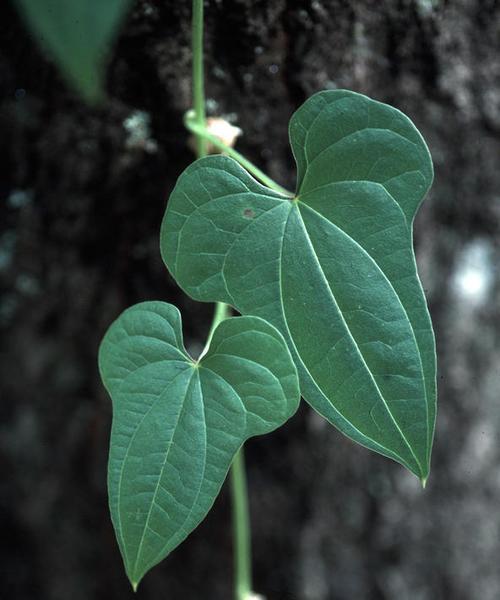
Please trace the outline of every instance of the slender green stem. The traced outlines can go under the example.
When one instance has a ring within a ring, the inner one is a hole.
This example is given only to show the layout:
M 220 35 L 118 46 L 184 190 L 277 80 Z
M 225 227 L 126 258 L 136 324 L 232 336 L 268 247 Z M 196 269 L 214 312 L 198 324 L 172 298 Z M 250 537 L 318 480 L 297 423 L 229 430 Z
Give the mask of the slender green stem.
M 200 128 L 204 128 L 206 123 L 205 112 L 204 73 L 204 55 L 203 48 L 204 26 L 204 0 L 193 0 L 192 27 L 192 75 L 193 91 L 194 119 Z M 207 141 L 200 135 L 196 135 L 198 159 L 207 155 Z
M 236 455 L 233 461 L 231 469 L 231 485 L 233 516 L 234 540 L 235 548 L 234 561 L 235 583 L 235 600 L 248 600 L 251 595 L 251 542 L 247 487 L 243 446 Z
M 248 600 L 251 593 L 251 563 L 250 530 L 247 494 L 243 449 L 239 449 L 231 467 L 231 482 L 233 513 L 233 526 L 235 574 L 235 600 Z M 189 128 L 195 133 L 197 144 L 197 154 L 199 158 L 206 156 L 207 152 L 207 138 L 203 133 L 206 129 L 204 81 L 203 48 L 203 0 L 193 0 L 192 29 L 193 79 L 193 98 L 194 110 L 190 112 L 193 126 Z M 214 332 L 219 323 L 229 316 L 229 306 L 223 303 L 217 303 L 206 345 L 202 355 L 207 351 Z
M 209 142 L 215 147 L 234 159 L 240 164 L 258 180 L 268 187 L 287 197 L 293 197 L 294 194 L 282 187 L 246 158 L 240 153 L 231 147 L 225 144 L 219 138 L 208 131 L 205 124 L 200 122 L 196 117 L 194 111 L 188 111 L 185 116 L 184 122 L 187 129 L 193 132 L 198 138 L 202 136 L 204 140 Z

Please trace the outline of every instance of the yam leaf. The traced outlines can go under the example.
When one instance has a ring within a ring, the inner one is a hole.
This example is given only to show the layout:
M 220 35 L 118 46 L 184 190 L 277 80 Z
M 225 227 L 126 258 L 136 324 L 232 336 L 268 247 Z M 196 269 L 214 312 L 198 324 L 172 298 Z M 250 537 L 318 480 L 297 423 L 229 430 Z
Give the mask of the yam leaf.
M 428 475 L 436 409 L 436 374 L 434 337 L 425 299 L 417 273 L 412 240 L 412 220 L 433 179 L 433 167 L 426 144 L 412 122 L 396 109 L 351 91 L 323 91 L 311 97 L 291 118 L 289 133 L 298 171 L 296 196 L 290 199 L 258 183 L 232 159 L 219 155 L 198 160 L 184 171 L 170 197 L 160 234 L 163 260 L 180 286 L 195 300 L 227 302 L 243 314 L 261 316 L 283 333 L 299 371 L 302 396 L 322 415 L 354 441 L 400 462 L 425 482 Z
M 109 50 L 120 25 L 128 10 L 132 0 L 14 0 L 17 7 L 40 45 L 48 51 L 66 79 L 88 102 L 95 103 L 103 98 L 103 78 Z
M 183 346 L 180 314 L 174 306 L 161 302 L 144 302 L 126 310 L 111 326 L 101 344 L 99 362 L 102 379 L 113 401 L 113 416 L 108 473 L 108 485 L 111 516 L 129 579 L 135 588 L 145 573 L 166 556 L 203 520 L 218 494 L 236 452 L 248 437 L 269 432 L 284 423 L 297 409 L 300 396 L 297 372 L 283 337 L 274 327 L 257 317 L 238 317 L 225 320 L 216 329 L 207 353 L 197 363 L 189 356 Z

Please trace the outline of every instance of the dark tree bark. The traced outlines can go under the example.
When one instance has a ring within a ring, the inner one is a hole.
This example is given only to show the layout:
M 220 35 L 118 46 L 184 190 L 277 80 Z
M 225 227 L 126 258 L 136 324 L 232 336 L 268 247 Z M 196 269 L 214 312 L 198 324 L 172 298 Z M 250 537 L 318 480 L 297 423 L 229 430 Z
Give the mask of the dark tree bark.
M 212 0 L 207 3 L 207 88 L 210 112 L 231 117 L 245 132 L 238 147 L 280 182 L 293 187 L 294 169 L 287 141 L 287 122 L 294 109 L 310 94 L 324 88 L 347 87 L 390 103 L 410 115 L 429 143 L 436 167 L 435 185 L 417 220 L 415 237 L 420 270 L 434 320 L 438 342 L 440 402 L 433 466 L 427 490 L 396 464 L 352 444 L 306 406 L 278 433 L 249 442 L 247 451 L 253 518 L 255 588 L 270 600 L 414 600 L 497 600 L 500 596 L 500 473 L 499 468 L 500 402 L 500 165 L 500 4 L 495 0 Z M 204 342 L 212 308 L 186 299 L 164 269 L 158 251 L 158 229 L 168 195 L 180 173 L 193 158 L 182 125 L 182 113 L 190 107 L 189 1 L 136 1 L 118 42 L 108 77 L 109 100 L 104 109 L 88 109 L 68 89 L 32 40 L 8 3 L 2 3 L 2 52 L 0 59 L 2 166 L 0 214 L 0 465 L 1 597 L 19 600 L 121 600 L 134 597 L 125 578 L 107 510 L 105 479 L 111 408 L 97 375 L 96 351 L 106 327 L 127 305 L 150 298 L 173 302 L 182 310 L 187 342 L 194 349 Z M 143 599 L 231 599 L 231 538 L 229 504 L 225 491 L 206 520 L 175 553 L 146 577 L 139 594 Z

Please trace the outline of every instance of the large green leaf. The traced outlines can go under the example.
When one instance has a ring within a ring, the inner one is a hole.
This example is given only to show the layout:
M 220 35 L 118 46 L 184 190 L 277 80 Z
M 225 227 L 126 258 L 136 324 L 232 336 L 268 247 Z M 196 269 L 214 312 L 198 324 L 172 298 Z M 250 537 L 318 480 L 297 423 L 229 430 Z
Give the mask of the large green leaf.
M 204 518 L 217 496 L 235 454 L 246 439 L 272 430 L 284 423 L 296 410 L 300 396 L 297 372 L 283 337 L 274 327 L 257 317 L 240 317 L 224 320 L 216 330 L 207 353 L 196 363 L 183 348 L 180 313 L 171 305 L 160 302 L 145 302 L 126 310 L 109 329 L 100 347 L 99 362 L 102 379 L 113 401 L 113 416 L 108 475 L 108 483 L 111 515 L 128 575 L 135 588 L 146 572 L 174 549 Z
M 102 81 L 108 52 L 110 46 L 132 0 L 14 0 L 24 18 L 38 41 L 51 55 L 58 65 L 66 79 L 90 102 L 96 102 L 103 97 Z
M 417 272 L 412 245 L 412 219 L 432 181 L 433 173 L 429 152 L 419 132 L 405 115 L 389 106 L 349 91 L 327 91 L 314 95 L 291 117 L 290 138 L 299 171 L 296 196 L 289 199 L 259 184 L 233 160 L 223 156 L 209 157 L 195 162 L 181 175 L 168 203 L 161 234 L 162 258 L 181 287 L 196 300 L 227 302 L 244 314 L 260 315 L 283 332 L 299 370 L 302 395 L 318 411 L 352 439 L 400 462 L 425 481 L 428 474 L 435 419 L 435 348 L 431 324 Z

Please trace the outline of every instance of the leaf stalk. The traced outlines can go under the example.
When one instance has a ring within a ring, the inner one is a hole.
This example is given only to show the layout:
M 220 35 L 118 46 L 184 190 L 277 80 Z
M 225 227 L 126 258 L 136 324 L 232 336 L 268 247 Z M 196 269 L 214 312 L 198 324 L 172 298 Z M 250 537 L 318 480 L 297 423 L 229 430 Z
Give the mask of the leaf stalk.
M 271 189 L 289 198 L 293 197 L 294 194 L 277 183 L 238 151 L 227 145 L 216 136 L 210 133 L 207 128 L 205 123 L 201 123 L 195 111 L 191 110 L 185 114 L 184 120 L 184 124 L 187 129 L 195 134 L 197 141 L 201 138 L 208 142 L 225 154 L 235 160 L 259 181 Z

